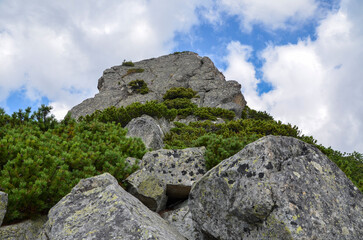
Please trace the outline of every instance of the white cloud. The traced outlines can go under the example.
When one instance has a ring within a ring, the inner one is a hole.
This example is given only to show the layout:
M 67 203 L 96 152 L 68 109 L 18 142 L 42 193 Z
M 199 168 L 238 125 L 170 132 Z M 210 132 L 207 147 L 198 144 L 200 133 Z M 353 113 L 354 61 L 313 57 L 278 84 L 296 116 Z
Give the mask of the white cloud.
M 5 0 L 0 2 L 0 102 L 3 106 L 10 92 L 24 87 L 28 98 L 35 101 L 45 96 L 54 104 L 55 112 L 62 112 L 96 93 L 97 79 L 101 76 L 104 69 L 120 64 L 124 59 L 135 61 L 164 54 L 169 53 L 174 46 L 173 37 L 176 32 L 187 32 L 193 25 L 198 24 L 198 18 L 194 9 L 200 4 L 197 0 L 189 1 L 147 0 L 123 1 L 114 0 L 104 1 L 93 0 L 85 1 L 57 1 L 37 0 L 33 1 L 17 0 Z
M 273 90 L 264 94 L 256 99 L 257 94 L 246 89 L 244 93 L 250 107 L 266 110 L 278 119 L 295 124 L 306 134 L 313 135 L 321 144 L 343 151 L 350 152 L 356 150 L 363 152 L 363 141 L 361 135 L 363 131 L 363 83 L 362 79 L 363 73 L 362 63 L 363 59 L 363 33 L 361 25 L 363 6 L 361 1 L 343 1 L 340 10 L 327 16 L 317 29 L 317 38 L 314 42 L 309 39 L 301 40 L 296 44 L 280 46 L 269 46 L 261 53 L 265 61 L 263 66 L 264 80 L 272 84 Z M 236 55 L 241 61 L 240 65 L 242 69 L 249 64 L 244 54 L 234 49 L 227 58 Z M 242 87 L 253 85 L 250 81 L 245 82 L 243 70 L 240 76 Z M 239 68 L 229 61 L 230 65 L 225 74 Z M 254 97 L 252 102 L 248 100 L 250 96 Z M 257 84 L 257 79 L 251 79 Z
M 315 15 L 318 8 L 318 3 L 314 0 L 276 0 L 272 1 L 260 0 L 223 0 L 219 1 L 216 1 L 217 8 L 221 11 L 225 12 L 230 15 L 239 17 L 242 29 L 245 31 L 251 31 L 253 24 L 261 24 L 271 30 L 282 28 L 282 29 L 289 28 L 295 28 L 296 26 L 306 22 L 307 20 Z M 210 20 L 210 15 L 206 11 L 205 17 Z M 212 18 L 213 22 L 220 22 L 221 19 L 217 20 Z

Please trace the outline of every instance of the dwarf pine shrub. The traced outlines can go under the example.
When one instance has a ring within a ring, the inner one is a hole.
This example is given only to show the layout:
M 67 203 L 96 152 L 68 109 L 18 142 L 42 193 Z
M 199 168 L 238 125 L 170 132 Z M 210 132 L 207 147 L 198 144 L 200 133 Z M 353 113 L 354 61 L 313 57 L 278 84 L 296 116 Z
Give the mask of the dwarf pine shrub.
M 149 87 L 148 89 L 147 85 L 144 80 L 137 79 L 132 81 L 128 84 L 130 86 L 132 90 L 137 92 L 138 93 L 143 94 L 143 95 L 148 93 L 149 91 Z
M 0 111 L 1 134 L 0 147 L 0 189 L 8 194 L 8 206 L 4 222 L 9 223 L 36 216 L 40 214 L 44 214 L 72 189 L 81 179 L 108 172 L 115 176 L 120 185 L 138 166 L 130 166 L 124 161 L 127 156 L 142 158 L 146 150 L 144 145 L 140 139 L 126 138 L 127 130 L 122 128 L 120 124 L 108 123 L 103 123 L 97 120 L 77 122 L 72 119 L 66 119 L 60 123 L 56 122 L 46 130 L 42 129 L 43 122 L 47 122 L 46 117 L 40 125 L 35 119 L 30 119 L 19 122 L 17 116 L 16 124 L 12 125 L 13 118 Z

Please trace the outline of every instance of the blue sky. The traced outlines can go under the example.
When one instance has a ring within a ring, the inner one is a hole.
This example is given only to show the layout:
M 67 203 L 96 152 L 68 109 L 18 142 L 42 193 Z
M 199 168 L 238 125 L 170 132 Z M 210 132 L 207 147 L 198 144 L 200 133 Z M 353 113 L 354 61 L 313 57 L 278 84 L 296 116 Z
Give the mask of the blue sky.
M 363 88 L 363 49 L 363 31 L 362 24 L 363 0 L 219 0 L 190 1 L 172 0 L 136 0 L 132 1 L 106 0 L 55 1 L 43 0 L 0 0 L 0 106 L 9 113 L 31 106 L 34 111 L 41 104 L 51 104 L 54 108 L 53 112 L 60 120 L 70 108 L 97 93 L 97 81 L 105 69 L 115 65 L 120 65 L 124 59 L 135 61 L 159 56 L 177 51 L 193 51 L 202 56 L 208 56 L 224 74 L 227 80 L 236 80 L 241 83 L 243 93 L 250 107 L 271 113 L 276 119 L 299 126 L 304 134 L 312 135 L 321 143 L 344 152 L 363 151 L 363 102 L 361 95 Z

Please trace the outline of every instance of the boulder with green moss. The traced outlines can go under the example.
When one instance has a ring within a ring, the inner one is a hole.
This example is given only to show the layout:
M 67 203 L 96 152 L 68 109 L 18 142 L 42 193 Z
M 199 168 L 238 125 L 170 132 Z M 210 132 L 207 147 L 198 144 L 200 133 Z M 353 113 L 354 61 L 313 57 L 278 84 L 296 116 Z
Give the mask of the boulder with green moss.
M 189 198 L 189 206 L 197 228 L 207 236 L 217 239 L 326 239 L 360 239 L 363 234 L 363 195 L 337 166 L 316 148 L 311 145 L 291 137 L 267 136 L 247 145 L 244 149 L 233 156 L 223 161 L 208 172 L 193 186 Z
M 139 239 L 182 240 L 186 239 L 179 233 L 157 214 L 151 211 L 138 200 L 121 188 L 115 178 L 106 173 L 98 176 L 81 180 L 78 185 L 75 186 L 70 193 L 63 198 L 49 211 L 48 220 L 41 234 L 40 239 L 64 240 L 83 239 L 102 239 L 106 240 L 117 239 L 134 240 Z

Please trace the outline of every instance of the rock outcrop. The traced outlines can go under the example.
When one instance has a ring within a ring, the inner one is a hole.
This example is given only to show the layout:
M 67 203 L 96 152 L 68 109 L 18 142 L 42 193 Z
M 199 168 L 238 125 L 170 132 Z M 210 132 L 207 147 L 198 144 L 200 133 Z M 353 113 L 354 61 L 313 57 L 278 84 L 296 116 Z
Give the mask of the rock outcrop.
M 94 177 L 81 180 L 79 184 L 74 187 L 71 192 L 67 195 L 50 210 L 48 216 L 48 220 L 41 234 L 40 239 L 45 240 L 98 239 L 123 239 L 127 240 L 152 239 L 171 240 L 178 239 L 182 240 L 186 239 L 181 235 L 163 219 L 158 215 L 147 208 L 138 200 L 121 188 L 114 177 L 107 173 Z
M 128 129 L 127 137 L 137 137 L 141 138 L 146 147 L 146 148 L 150 148 L 153 150 L 157 150 L 163 148 L 164 144 L 163 143 L 163 137 L 164 135 L 162 130 L 157 121 L 153 118 L 147 115 L 143 115 L 143 116 L 136 118 L 133 119 L 124 127 Z
M 315 147 L 294 138 L 286 137 L 267 136 L 247 146 L 237 154 L 225 160 L 207 173 L 193 186 L 189 198 L 189 206 L 198 229 L 211 239 L 360 239 L 363 235 L 363 196 L 341 170 Z
M 235 111 L 237 116 L 240 116 L 246 102 L 241 92 L 241 85 L 235 81 L 226 81 L 222 73 L 216 68 L 211 60 L 207 57 L 201 57 L 192 52 L 184 52 L 176 54 L 172 54 L 142 61 L 134 63 L 134 66 L 115 66 L 104 71 L 103 75 L 98 81 L 98 85 L 99 93 L 93 98 L 87 99 L 80 104 L 72 108 L 70 112 L 74 118 L 93 113 L 97 109 L 102 110 L 108 107 L 113 106 L 119 107 L 128 105 L 135 102 L 144 102 L 152 100 L 161 100 L 166 91 L 173 87 L 180 87 L 191 88 L 198 93 L 199 97 L 196 103 L 200 106 L 213 107 L 219 107 Z M 135 80 L 143 80 L 147 85 L 149 92 L 143 95 L 134 91 L 130 91 L 129 83 Z
M 7 207 L 8 200 L 8 196 L 7 193 L 1 192 L 0 190 L 0 227 L 2 224 L 2 222 L 5 216 Z

